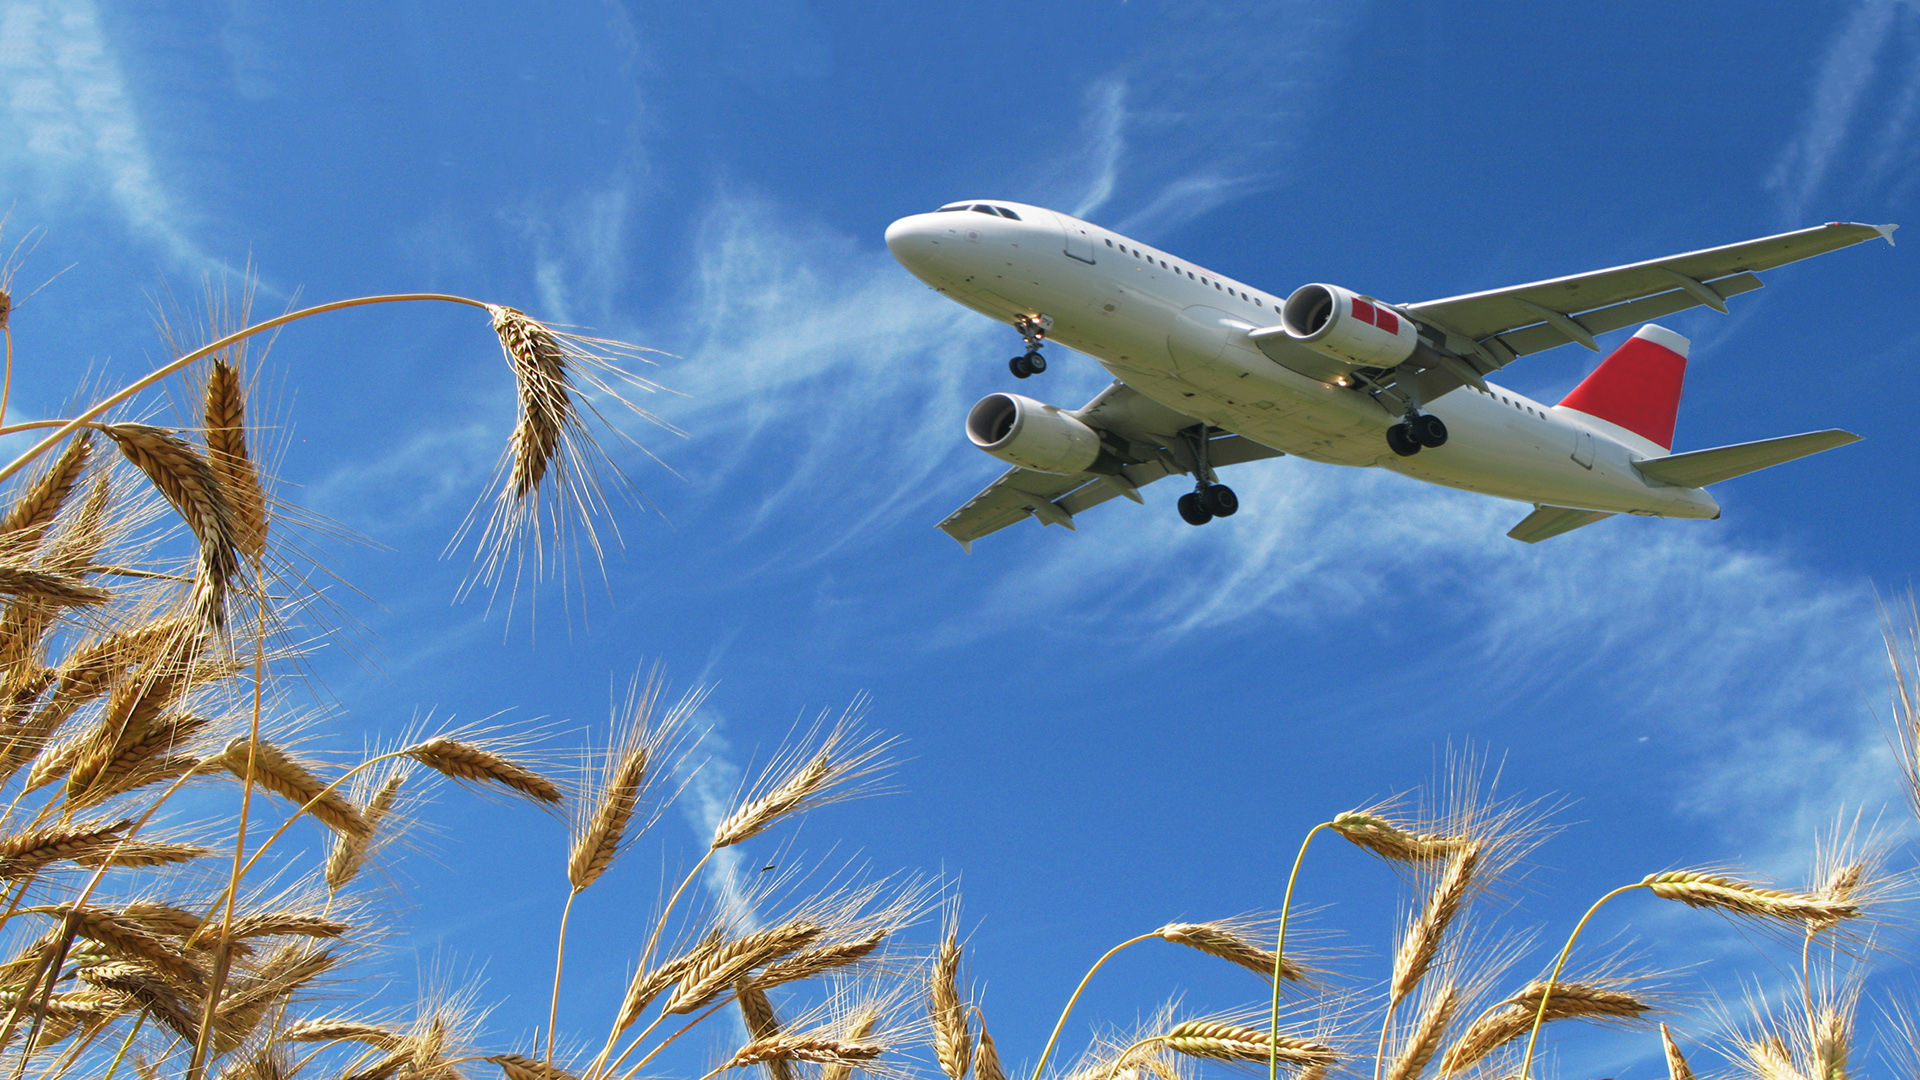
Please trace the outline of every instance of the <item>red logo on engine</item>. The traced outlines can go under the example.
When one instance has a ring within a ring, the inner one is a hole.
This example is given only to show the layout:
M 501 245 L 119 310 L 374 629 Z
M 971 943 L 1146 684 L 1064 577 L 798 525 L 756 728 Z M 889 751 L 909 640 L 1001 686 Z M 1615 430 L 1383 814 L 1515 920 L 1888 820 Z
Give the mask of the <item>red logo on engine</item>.
M 1372 304 L 1356 297 L 1352 302 L 1352 313 L 1355 320 L 1371 325 L 1376 323 L 1376 311 Z

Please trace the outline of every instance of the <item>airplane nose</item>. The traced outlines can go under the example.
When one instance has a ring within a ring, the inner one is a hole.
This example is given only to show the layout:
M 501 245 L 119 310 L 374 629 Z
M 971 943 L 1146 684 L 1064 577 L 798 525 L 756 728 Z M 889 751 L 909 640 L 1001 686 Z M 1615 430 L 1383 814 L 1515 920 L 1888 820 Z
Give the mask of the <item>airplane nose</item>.
M 923 278 L 935 269 L 940 248 L 938 242 L 945 234 L 934 214 L 918 214 L 899 219 L 889 225 L 885 233 L 885 242 L 891 254 L 906 268 Z

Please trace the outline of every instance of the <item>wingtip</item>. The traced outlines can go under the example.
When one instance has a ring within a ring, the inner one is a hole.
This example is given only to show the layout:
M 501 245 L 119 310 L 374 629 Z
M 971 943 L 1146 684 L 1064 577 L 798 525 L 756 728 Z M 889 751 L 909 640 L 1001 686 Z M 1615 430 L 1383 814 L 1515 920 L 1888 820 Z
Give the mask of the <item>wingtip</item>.
M 1895 223 L 1890 223 L 1873 226 L 1878 234 L 1891 246 L 1895 246 L 1893 234 L 1900 226 Z

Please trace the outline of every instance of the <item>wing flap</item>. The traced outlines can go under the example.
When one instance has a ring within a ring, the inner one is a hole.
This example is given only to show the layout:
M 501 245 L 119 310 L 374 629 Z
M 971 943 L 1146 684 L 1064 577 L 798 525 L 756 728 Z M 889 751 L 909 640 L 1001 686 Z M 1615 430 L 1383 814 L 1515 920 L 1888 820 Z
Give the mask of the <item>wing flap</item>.
M 1839 429 L 1831 429 L 1643 460 L 1634 462 L 1634 467 L 1648 478 L 1678 486 L 1699 488 L 1862 440 L 1861 436 Z
M 1585 510 L 1555 506 L 1539 505 L 1535 510 L 1507 533 L 1510 538 L 1530 544 L 1540 542 L 1615 515 L 1609 512 Z

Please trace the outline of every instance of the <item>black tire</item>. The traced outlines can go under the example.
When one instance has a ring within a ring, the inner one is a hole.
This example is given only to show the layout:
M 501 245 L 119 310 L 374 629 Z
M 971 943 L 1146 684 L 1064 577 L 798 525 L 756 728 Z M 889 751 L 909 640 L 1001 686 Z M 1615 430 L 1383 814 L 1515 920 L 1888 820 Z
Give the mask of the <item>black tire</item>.
M 1014 377 L 1024 380 L 1034 374 L 1025 355 L 1013 357 L 1009 362 L 1009 368 Z
M 1183 520 L 1190 525 L 1197 526 L 1203 525 L 1212 520 L 1213 516 L 1202 504 L 1199 494 L 1195 492 L 1190 492 L 1181 496 L 1177 503 L 1178 512 Z
M 1404 457 L 1409 457 L 1418 453 L 1421 447 L 1408 430 L 1408 424 L 1400 423 L 1387 428 L 1386 442 L 1394 454 Z
M 1224 485 L 1214 484 L 1198 493 L 1200 506 L 1214 516 L 1223 518 L 1232 516 L 1239 508 L 1237 496 L 1230 488 Z
M 1415 418 L 1411 421 L 1414 439 L 1422 446 L 1429 448 L 1437 448 L 1444 445 L 1448 439 L 1447 427 L 1437 416 L 1426 414 Z
M 1047 368 L 1047 360 L 1038 352 L 1028 352 L 1024 358 L 1031 373 L 1036 374 L 1044 372 Z

